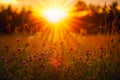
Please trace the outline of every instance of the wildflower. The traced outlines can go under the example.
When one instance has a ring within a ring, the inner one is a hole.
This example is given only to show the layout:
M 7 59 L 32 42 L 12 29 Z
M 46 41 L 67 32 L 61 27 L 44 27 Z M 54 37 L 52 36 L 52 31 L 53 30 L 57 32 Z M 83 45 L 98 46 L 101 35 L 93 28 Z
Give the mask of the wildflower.
M 86 50 L 86 55 L 91 55 L 90 50 Z
M 15 41 L 20 42 L 20 40 L 18 39 Z
M 38 55 L 39 55 L 39 52 L 37 50 L 35 54 Z
M 47 55 L 47 53 L 45 52 L 40 55 L 43 56 Z
M 111 39 L 112 44 L 114 41 L 114 39 Z
M 1 58 L 1 59 L 3 63 L 7 63 L 7 59 L 4 57 Z
M 11 59 L 7 59 L 6 62 L 7 63 L 11 63 Z
M 73 48 L 69 49 L 72 51 L 73 51 Z
M 62 44 L 65 42 L 61 41 L 61 45 Z
M 45 52 L 42 54 L 47 55 L 47 53 Z
M 105 70 L 105 74 L 108 74 L 110 72 L 107 70 Z
M 8 46 L 5 46 L 6 49 L 8 49 Z
M 50 62 L 53 66 L 57 67 L 61 65 L 60 61 L 58 59 L 54 58 L 50 58 Z
M 41 64 L 41 68 L 45 69 L 43 68 L 45 68 L 45 64 Z
M 115 48 L 115 45 L 112 45 L 112 48 Z
M 45 44 L 47 43 L 43 43 L 43 46 L 47 45 Z
M 1 59 L 3 63 L 5 61 L 5 57 L 3 57 Z
M 87 80 L 94 80 L 94 77 L 89 77 L 89 79 Z
M 24 61 L 21 62 L 24 64 L 28 63 L 24 60 Z
M 4 74 L 2 77 L 2 80 L 6 80 L 7 78 L 6 74 L 5 76 Z
M 91 58 L 90 57 L 89 62 L 93 62 L 94 60 L 95 59 Z
M 26 43 L 25 47 L 29 46 L 29 43 Z
M 31 79 L 29 80 L 33 80 L 34 76 L 30 76 L 29 78 Z
M 82 57 L 79 57 L 79 60 L 82 60 Z
M 110 54 L 114 53 L 112 52 L 114 51 L 110 51 Z
M 15 58 L 9 58 L 9 62 L 12 62 L 14 59 Z
M 82 77 L 80 73 L 79 72 L 78 76 L 80 79 Z
M 99 50 L 103 50 L 103 47 L 102 46 L 98 47 L 101 49 Z
M 24 80 L 21 78 L 17 79 L 20 80 Z
M 29 59 L 31 62 L 33 60 L 32 56 L 30 56 Z
M 27 61 L 23 60 L 22 63 L 25 67 L 28 67 Z
M 35 54 L 33 57 L 34 62 L 35 61 L 37 60 L 37 56 Z
M 103 59 L 103 55 L 102 54 L 98 57 L 101 59 Z
M 118 48 L 120 48 L 120 44 L 119 43 Z
M 21 51 L 21 48 L 18 48 L 18 51 Z
M 38 60 L 41 61 L 42 59 L 43 58 L 39 57 Z

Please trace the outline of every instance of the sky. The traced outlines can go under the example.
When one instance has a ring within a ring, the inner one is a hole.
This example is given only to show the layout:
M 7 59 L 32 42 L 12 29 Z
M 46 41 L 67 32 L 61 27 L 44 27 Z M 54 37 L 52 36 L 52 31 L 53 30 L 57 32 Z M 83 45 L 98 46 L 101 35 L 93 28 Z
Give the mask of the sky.
M 112 2 L 117 1 L 120 6 L 120 0 L 82 0 L 84 1 L 88 4 L 92 4 L 99 5 L 103 6 L 105 3 L 105 1 L 107 5 L 110 5 Z
M 7 4 L 12 3 L 10 4 L 17 5 L 21 5 L 19 6 L 23 5 L 26 6 L 29 5 L 33 5 L 31 6 L 35 5 L 33 6 L 39 5 L 40 1 L 41 2 L 46 0 L 0 0 L 0 3 Z M 107 5 L 111 4 L 113 1 L 117 1 L 120 6 L 120 0 L 81 0 L 86 2 L 86 4 L 92 4 L 99 5 L 103 6 L 105 3 L 105 1 Z M 76 1 L 74 0 L 67 0 L 70 1 Z M 51 0 L 47 0 L 49 1 Z M 65 0 L 63 0 L 63 1 L 64 1 Z

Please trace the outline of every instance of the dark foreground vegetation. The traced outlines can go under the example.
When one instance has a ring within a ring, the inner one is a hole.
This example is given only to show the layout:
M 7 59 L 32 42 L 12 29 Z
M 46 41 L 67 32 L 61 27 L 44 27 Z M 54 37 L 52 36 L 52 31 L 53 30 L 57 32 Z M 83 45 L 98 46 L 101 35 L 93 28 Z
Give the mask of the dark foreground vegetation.
M 120 35 L 108 36 L 98 35 L 90 36 L 81 36 L 77 35 L 69 34 L 69 38 L 67 37 L 58 41 L 55 42 L 44 39 L 44 33 L 40 33 L 33 36 L 13 35 L 4 36 L 0 36 L 0 80 L 120 80 L 120 39 Z

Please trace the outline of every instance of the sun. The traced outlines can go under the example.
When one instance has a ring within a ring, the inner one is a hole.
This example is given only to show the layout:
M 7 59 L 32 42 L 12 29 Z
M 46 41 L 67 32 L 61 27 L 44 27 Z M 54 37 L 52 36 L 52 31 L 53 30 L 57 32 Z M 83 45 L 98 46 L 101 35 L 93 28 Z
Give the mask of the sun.
M 53 7 L 51 8 L 46 9 L 43 11 L 43 15 L 46 19 L 48 21 L 52 23 L 56 23 L 60 22 L 65 19 L 68 15 L 68 14 L 67 10 L 64 9 L 60 7 Z
M 51 25 L 51 23 L 56 25 L 57 24 L 62 24 L 67 21 L 68 23 L 67 19 L 68 21 L 68 18 L 71 18 L 71 12 L 73 9 L 76 2 L 77 1 L 71 0 L 44 0 L 43 2 L 42 0 L 35 10 L 35 14 L 38 14 L 36 15 L 42 17 L 43 20 L 44 18 L 43 22 L 47 21 L 46 22 L 46 23 L 50 23 Z
M 40 23 L 42 27 L 41 26 L 41 31 L 45 31 L 46 36 L 45 36 L 48 40 L 49 41 L 53 41 L 53 42 L 62 40 L 63 39 L 66 37 L 67 37 L 68 32 L 73 31 L 73 27 L 76 27 L 79 21 L 76 17 L 79 15 L 77 14 L 79 13 L 75 12 L 77 0 L 42 0 L 39 5 L 40 6 L 36 6 L 34 10 L 35 10 L 34 14 L 38 19 L 39 21 L 40 19 Z

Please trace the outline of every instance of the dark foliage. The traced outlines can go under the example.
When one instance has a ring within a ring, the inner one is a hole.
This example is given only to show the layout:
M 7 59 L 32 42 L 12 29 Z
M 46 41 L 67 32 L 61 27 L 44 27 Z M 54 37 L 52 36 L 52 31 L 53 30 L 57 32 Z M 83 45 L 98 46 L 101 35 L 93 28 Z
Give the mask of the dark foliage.
M 29 20 L 31 19 L 29 19 L 31 15 L 32 12 L 30 11 L 25 11 L 24 7 L 20 13 L 17 13 L 16 9 L 15 11 L 13 11 L 11 6 L 8 6 L 8 8 L 5 8 L 1 6 L 0 9 L 1 7 L 0 18 L 0 32 L 6 33 L 10 34 L 14 32 L 17 27 L 20 32 L 24 30 L 26 30 L 28 33 L 31 26 L 32 28 L 33 23 L 32 25 L 32 21 Z
M 111 11 L 110 9 L 108 13 L 106 10 L 106 3 L 105 6 L 103 8 L 99 6 L 90 5 L 89 8 L 84 2 L 80 1 L 79 0 L 78 4 L 76 4 L 77 9 L 75 10 L 76 12 L 79 11 L 90 10 L 92 13 L 89 15 L 87 15 L 83 17 L 79 18 L 77 16 L 78 21 L 74 27 L 72 27 L 75 32 L 80 32 L 80 30 L 81 28 L 87 30 L 87 33 L 89 34 L 93 33 L 91 34 L 102 33 L 120 33 L 120 11 L 116 9 L 117 4 L 118 6 L 117 2 L 113 2 L 111 6 L 110 4 Z M 6 8 L 5 8 L 2 6 L 0 6 L 0 33 L 6 33 L 10 34 L 15 32 L 15 30 L 20 31 L 18 32 L 22 32 L 24 31 L 28 33 L 35 33 L 36 31 L 40 31 L 40 25 L 41 27 L 40 19 L 38 20 L 32 16 L 32 11 L 28 10 L 27 12 L 24 7 L 21 12 L 17 13 L 17 10 L 16 10 L 13 11 L 12 7 L 10 5 Z M 98 12 L 99 7 L 100 8 L 102 8 L 103 12 L 101 13 Z

